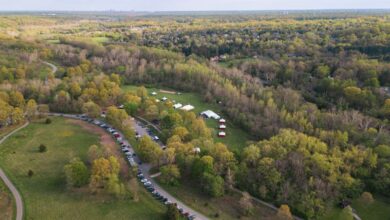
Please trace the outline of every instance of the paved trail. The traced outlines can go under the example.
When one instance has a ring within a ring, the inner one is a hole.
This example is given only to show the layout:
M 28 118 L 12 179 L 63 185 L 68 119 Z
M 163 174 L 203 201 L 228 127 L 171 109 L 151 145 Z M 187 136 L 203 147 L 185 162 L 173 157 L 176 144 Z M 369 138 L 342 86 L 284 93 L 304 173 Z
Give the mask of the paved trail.
M 41 62 L 49 66 L 49 68 L 50 66 L 52 70 L 52 74 L 55 74 L 56 73 L 58 69 L 54 64 L 44 61 Z
M 23 203 L 22 198 L 20 194 L 16 188 L 9 179 L 1 168 L 0 169 L 0 177 L 11 192 L 12 193 L 15 200 L 16 206 L 16 220 L 22 220 L 23 218 L 24 211 L 23 208 Z M 26 127 L 29 123 L 27 122 L 22 126 L 17 129 L 16 129 L 4 137 L 0 140 L 0 145 L 9 137 L 13 135 L 13 134 Z

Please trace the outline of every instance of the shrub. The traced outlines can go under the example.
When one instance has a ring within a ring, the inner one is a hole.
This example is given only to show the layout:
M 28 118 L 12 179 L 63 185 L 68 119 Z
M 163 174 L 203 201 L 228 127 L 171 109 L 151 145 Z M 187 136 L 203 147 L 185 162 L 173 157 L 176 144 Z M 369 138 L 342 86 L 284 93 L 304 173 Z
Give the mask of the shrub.
M 28 174 L 27 172 L 28 177 L 32 177 L 34 174 L 35 173 L 31 170 L 28 170 Z
M 361 201 L 365 204 L 370 204 L 374 202 L 374 199 L 371 193 L 369 192 L 363 192 L 360 198 Z
M 45 124 L 51 124 L 52 120 L 49 118 L 48 117 L 45 121 Z
M 42 143 L 39 147 L 39 152 L 42 153 L 47 151 L 47 147 L 43 144 Z

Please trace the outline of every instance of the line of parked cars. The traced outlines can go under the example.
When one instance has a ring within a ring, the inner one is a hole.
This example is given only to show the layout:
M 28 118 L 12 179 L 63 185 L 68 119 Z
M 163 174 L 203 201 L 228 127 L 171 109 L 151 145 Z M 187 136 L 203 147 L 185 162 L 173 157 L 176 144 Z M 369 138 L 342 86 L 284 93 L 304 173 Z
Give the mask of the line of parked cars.
M 179 204 L 171 202 L 170 200 L 162 195 L 154 188 L 152 183 L 147 179 L 144 176 L 144 175 L 141 170 L 139 170 L 137 176 L 140 181 L 145 187 L 152 195 L 152 196 L 166 205 L 173 204 L 177 207 L 180 213 L 185 217 L 190 220 L 193 220 L 197 217 L 194 215 L 190 215 L 190 213 L 183 211 L 185 210 L 177 205 Z
M 135 160 L 136 155 L 130 145 L 127 145 L 125 140 L 117 130 L 109 125 L 108 125 L 101 121 L 92 119 L 84 115 L 78 115 L 77 117 L 83 120 L 96 125 L 104 129 L 114 137 L 117 141 L 121 147 L 122 151 L 126 157 L 130 165 L 134 167 L 138 165 Z M 142 169 L 138 168 L 137 176 L 140 181 L 145 187 L 148 191 L 152 193 L 153 197 L 165 204 L 165 205 L 172 204 L 172 202 L 158 192 L 154 187 L 151 181 L 145 178 Z M 185 217 L 190 220 L 195 220 L 196 216 L 184 211 L 183 208 L 179 207 L 176 203 L 174 203 L 178 209 L 181 214 Z M 150 130 L 148 130 L 148 134 L 152 137 L 155 142 L 159 141 L 159 137 L 154 135 Z M 137 132 L 136 134 L 137 140 L 140 136 Z M 138 164 L 140 165 L 143 163 L 139 160 Z

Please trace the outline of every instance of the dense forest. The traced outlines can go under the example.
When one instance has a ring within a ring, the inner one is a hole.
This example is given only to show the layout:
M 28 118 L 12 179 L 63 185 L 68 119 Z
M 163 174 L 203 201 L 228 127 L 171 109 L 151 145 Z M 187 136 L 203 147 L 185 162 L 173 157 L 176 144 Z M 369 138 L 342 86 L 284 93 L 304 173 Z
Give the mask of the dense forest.
M 165 136 L 167 151 L 159 152 L 149 138 L 141 140 L 138 151 L 145 161 L 155 162 L 164 173 L 175 173 L 174 177 L 167 175 L 168 182 L 185 177 L 199 182 L 205 192 L 214 197 L 222 196 L 224 189 L 235 187 L 274 204 L 288 204 L 295 214 L 310 219 L 323 215 L 328 206 L 359 197 L 364 191 L 390 197 L 390 59 L 389 55 L 390 29 L 389 16 L 380 14 L 355 16 L 325 14 L 319 17 L 250 15 L 212 16 L 152 16 L 87 18 L 82 22 L 66 16 L 53 18 L 46 17 L 14 16 L 0 18 L 0 55 L 0 126 L 16 124 L 38 112 L 52 112 L 87 113 L 97 116 L 100 108 L 123 104 L 129 115 L 142 115 L 151 120 L 159 120 Z M 205 102 L 217 103 L 233 122 L 255 137 L 256 141 L 240 151 L 231 152 L 228 146 L 213 141 L 203 120 L 194 114 L 178 113 L 168 104 L 158 103 L 141 88 L 136 93 L 122 91 L 120 86 L 125 84 L 161 86 L 200 94 Z M 54 62 L 60 68 L 53 74 L 42 61 Z M 193 155 L 194 145 L 202 148 L 201 155 Z M 43 28 L 43 23 L 52 29 Z

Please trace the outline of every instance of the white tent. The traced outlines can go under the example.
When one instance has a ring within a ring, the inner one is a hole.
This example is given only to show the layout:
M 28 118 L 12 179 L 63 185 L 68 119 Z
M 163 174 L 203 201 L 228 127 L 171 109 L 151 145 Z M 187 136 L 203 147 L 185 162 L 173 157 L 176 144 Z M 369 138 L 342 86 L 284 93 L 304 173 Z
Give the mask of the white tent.
M 210 110 L 209 110 L 202 112 L 201 115 L 207 118 L 210 118 L 218 120 L 220 119 L 220 116 L 214 112 Z
M 151 94 L 154 96 L 158 95 L 157 94 L 157 92 L 152 92 Z
M 180 107 L 184 106 L 180 103 L 178 103 L 172 106 L 176 109 L 182 108 Z
M 219 123 L 226 123 L 226 120 L 222 118 L 222 119 L 219 120 Z
M 219 132 L 218 135 L 220 137 L 225 137 L 226 135 L 226 133 L 224 132 Z
M 168 98 L 167 97 L 163 97 L 162 100 L 162 101 L 166 101 Z
M 223 125 L 223 124 L 219 126 L 219 129 L 226 129 L 226 125 Z
M 191 105 L 186 105 L 181 108 L 181 109 L 185 111 L 190 111 L 194 109 L 195 107 Z

